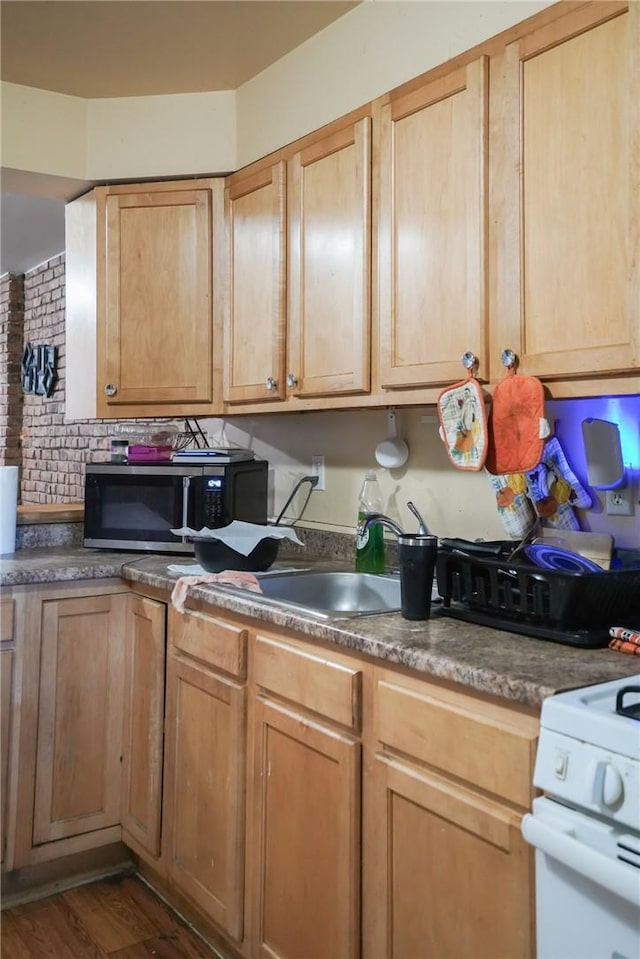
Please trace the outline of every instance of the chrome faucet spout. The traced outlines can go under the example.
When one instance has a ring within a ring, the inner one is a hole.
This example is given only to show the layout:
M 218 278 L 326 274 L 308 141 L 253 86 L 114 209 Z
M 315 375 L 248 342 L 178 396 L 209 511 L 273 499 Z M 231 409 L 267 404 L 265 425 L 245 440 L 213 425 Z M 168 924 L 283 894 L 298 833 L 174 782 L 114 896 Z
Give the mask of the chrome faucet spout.
M 380 513 L 370 513 L 358 524 L 357 531 L 361 536 L 372 523 L 379 523 L 389 529 L 399 538 L 406 536 L 401 527 L 393 520 L 385 515 Z
M 407 504 L 408 509 L 410 510 L 417 519 L 419 523 L 418 534 L 422 536 L 429 535 L 429 531 L 419 511 L 412 501 L 408 501 Z

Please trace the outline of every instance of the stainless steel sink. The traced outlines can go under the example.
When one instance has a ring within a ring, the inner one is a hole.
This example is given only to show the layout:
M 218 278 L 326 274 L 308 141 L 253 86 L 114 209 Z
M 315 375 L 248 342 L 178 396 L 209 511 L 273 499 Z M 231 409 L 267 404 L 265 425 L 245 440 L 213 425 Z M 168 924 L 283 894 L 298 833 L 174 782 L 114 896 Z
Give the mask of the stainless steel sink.
M 398 575 L 361 573 L 352 571 L 305 570 L 272 571 L 258 575 L 264 598 L 270 603 L 301 610 L 324 617 L 351 617 L 398 611 L 400 607 L 400 581 Z

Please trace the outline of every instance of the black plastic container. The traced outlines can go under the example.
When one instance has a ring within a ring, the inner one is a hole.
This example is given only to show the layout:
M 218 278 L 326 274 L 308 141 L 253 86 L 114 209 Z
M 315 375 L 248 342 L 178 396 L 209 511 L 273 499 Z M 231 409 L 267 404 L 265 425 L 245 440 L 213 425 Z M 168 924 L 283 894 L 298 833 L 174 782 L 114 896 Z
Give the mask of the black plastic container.
M 438 541 L 436 536 L 415 534 L 405 534 L 398 538 L 398 559 L 400 570 L 401 600 L 401 614 L 404 619 L 418 621 L 430 619 L 432 587 L 436 563 Z
M 247 557 L 218 540 L 211 538 L 193 539 L 195 556 L 199 564 L 208 572 L 220 572 L 226 570 L 234 570 L 254 572 L 265 571 L 272 565 L 277 556 L 281 539 L 272 537 L 266 537 L 260 541 Z
M 443 597 L 443 613 L 456 618 L 574 646 L 596 648 L 608 645 L 610 626 L 636 626 L 640 620 L 640 570 L 632 569 L 595 572 L 571 572 L 542 569 L 524 561 L 507 562 L 504 558 L 470 555 L 444 547 L 441 541 L 436 568 L 439 594 Z M 514 545 L 508 541 L 503 544 L 506 552 Z

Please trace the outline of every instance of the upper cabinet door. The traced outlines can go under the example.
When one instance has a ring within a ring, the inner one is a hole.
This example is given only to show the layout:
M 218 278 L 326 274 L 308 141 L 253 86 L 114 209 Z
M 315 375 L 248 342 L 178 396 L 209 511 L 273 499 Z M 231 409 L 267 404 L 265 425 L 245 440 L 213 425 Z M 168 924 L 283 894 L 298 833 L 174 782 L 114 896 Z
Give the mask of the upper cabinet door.
M 640 355 L 640 4 L 612 2 L 580 5 L 556 21 L 508 46 L 492 71 L 492 226 L 492 319 L 496 333 L 491 358 L 507 346 L 517 352 L 523 372 L 553 379 L 638 369 Z
M 380 354 L 380 381 L 383 388 L 397 388 L 442 384 L 462 378 L 461 357 L 470 350 L 480 359 L 479 375 L 486 376 L 486 242 L 486 157 L 488 134 L 487 93 L 487 59 L 483 57 L 384 105 L 380 112 L 379 139 L 379 178 L 378 273 Z
M 105 381 L 97 385 L 109 405 L 134 404 L 204 403 L 212 400 L 213 365 L 211 284 L 212 252 L 211 191 L 193 190 L 110 195 L 107 199 Z
M 224 401 L 231 402 L 282 400 L 285 396 L 286 259 L 286 163 L 282 161 L 244 179 L 232 178 L 225 194 L 225 207 L 229 249 L 229 300 L 225 333 L 224 381 Z
M 370 385 L 370 118 L 363 119 L 301 150 L 290 161 L 289 218 L 289 310 L 287 384 L 290 393 L 299 397 L 369 392 Z

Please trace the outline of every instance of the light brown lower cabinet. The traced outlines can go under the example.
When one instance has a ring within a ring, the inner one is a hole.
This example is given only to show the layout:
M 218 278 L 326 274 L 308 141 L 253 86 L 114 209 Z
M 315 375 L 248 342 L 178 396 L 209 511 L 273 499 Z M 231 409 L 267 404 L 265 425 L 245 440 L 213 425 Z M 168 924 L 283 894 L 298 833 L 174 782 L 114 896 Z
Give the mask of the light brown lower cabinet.
M 14 683 L 15 665 L 15 602 L 13 598 L 8 597 L 0 600 L 0 764 L 0 863 L 4 863 L 7 839 L 6 818 L 9 776 L 9 759 L 12 727 L 15 708 Z
M 123 761 L 122 778 L 121 819 L 124 840 L 138 852 L 156 859 L 161 855 L 161 821 L 164 731 L 166 624 L 166 603 L 133 593 L 129 598 L 126 624 L 124 666 Z
M 169 882 L 235 942 L 242 940 L 244 915 L 246 726 L 246 630 L 199 611 L 191 611 L 182 616 L 169 609 L 165 771 L 163 818 L 163 837 Z
M 124 631 L 128 589 L 122 582 L 57 583 L 3 590 L 3 600 L 15 601 L 19 614 L 15 636 L 14 693 L 18 705 L 11 718 L 9 749 L 6 870 L 11 870 L 46 862 L 120 840 L 120 791 L 122 743 L 122 690 Z
M 113 582 L 98 586 L 57 584 L 2 593 L 3 626 L 8 622 L 6 599 L 17 604 L 16 629 L 2 631 L 2 746 L 5 777 L 7 853 L 3 870 L 16 870 L 123 839 L 180 908 L 193 906 L 193 920 L 204 919 L 230 954 L 253 959 L 524 959 L 535 956 L 533 855 L 519 833 L 522 814 L 530 807 L 538 719 L 532 712 L 289 635 L 262 629 L 257 622 L 217 616 L 211 607 L 196 604 L 182 616 L 161 600 Z M 12 711 L 12 682 L 21 707 Z
M 260 633 L 255 636 L 254 657 L 255 698 L 252 703 L 253 760 L 252 819 L 253 885 L 251 955 L 270 959 L 325 959 L 330 956 L 352 959 L 360 955 L 360 866 L 362 677 L 364 664 L 276 636 Z
M 376 667 L 374 671 L 373 716 L 374 735 L 368 748 L 365 774 L 363 955 L 393 959 L 522 959 L 535 956 L 532 853 L 520 833 L 520 820 L 531 799 L 532 771 L 538 723 L 535 718 L 505 706 Z
M 42 604 L 40 643 L 40 672 L 33 840 L 35 846 L 120 824 L 120 772 L 124 619 L 126 592 L 100 596 L 45 598 Z

